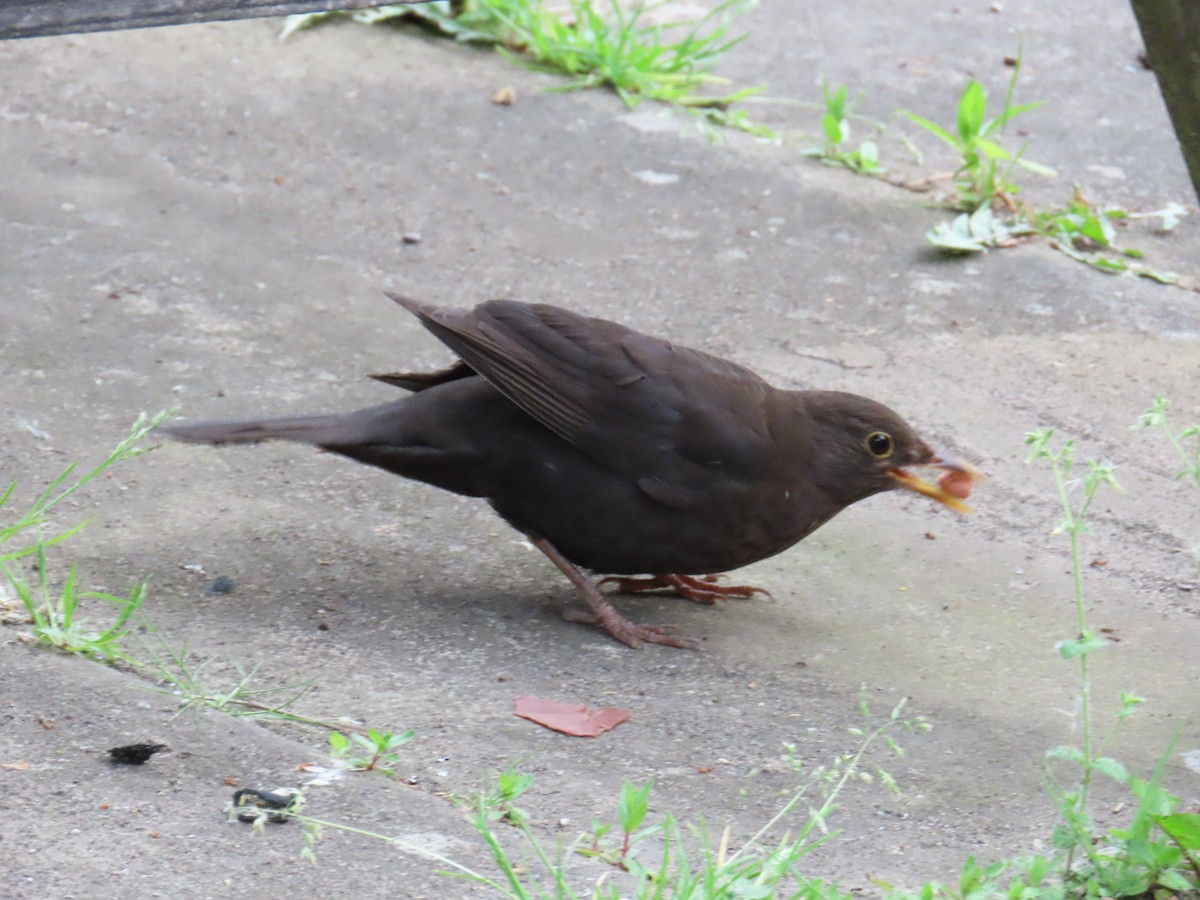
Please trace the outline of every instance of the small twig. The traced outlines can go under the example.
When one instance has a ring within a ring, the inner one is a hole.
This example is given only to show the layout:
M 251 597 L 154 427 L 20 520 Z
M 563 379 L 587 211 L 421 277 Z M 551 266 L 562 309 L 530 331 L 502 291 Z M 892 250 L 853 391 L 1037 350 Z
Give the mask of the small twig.
M 353 731 L 365 735 L 369 733 L 369 727 L 347 722 L 336 722 L 314 718 L 286 711 L 277 705 L 264 704 L 253 700 L 248 699 L 201 696 L 188 700 L 189 704 L 200 703 L 211 705 L 220 705 L 237 704 L 247 708 L 259 710 L 268 713 L 275 713 L 281 718 L 303 724 L 343 731 Z
M 847 370 L 855 370 L 870 369 L 874 368 L 874 364 L 861 364 L 859 365 L 847 363 L 843 360 L 811 354 L 792 351 L 793 355 L 801 357 L 831 364 Z
M 924 178 L 910 181 L 897 177 L 893 178 L 885 177 L 882 180 L 891 185 L 917 193 L 925 193 L 933 189 L 936 182 L 945 181 L 953 178 L 958 173 L 952 172 L 934 174 Z

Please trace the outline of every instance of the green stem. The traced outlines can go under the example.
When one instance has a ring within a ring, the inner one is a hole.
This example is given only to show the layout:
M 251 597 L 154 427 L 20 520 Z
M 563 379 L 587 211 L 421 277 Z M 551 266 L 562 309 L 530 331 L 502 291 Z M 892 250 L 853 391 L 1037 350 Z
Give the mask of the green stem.
M 1088 665 L 1088 652 L 1079 655 L 1081 684 L 1081 725 L 1084 757 L 1085 761 L 1081 798 L 1081 802 L 1086 805 L 1092 772 L 1091 721 L 1091 689 Z M 1086 631 L 1086 624 L 1081 566 L 1077 530 L 1072 530 L 1070 537 L 1077 620 L 1077 631 L 1081 640 Z
M 1198 438 L 1195 459 L 1191 458 L 1179 439 L 1164 420 L 1162 424 L 1162 430 L 1170 444 L 1177 454 L 1183 461 L 1187 467 L 1183 474 L 1190 474 L 1195 481 L 1200 488 L 1200 440 Z
M 1051 464 L 1064 516 L 1063 524 L 1069 535 L 1077 621 L 1077 638 L 1083 641 L 1086 630 L 1082 572 L 1078 536 L 1090 497 L 1086 498 L 1078 514 L 1072 509 L 1062 464 L 1063 452 L 1047 454 Z M 1091 695 L 1087 653 L 1081 653 L 1079 657 L 1081 685 L 1080 699 L 1081 707 L 1080 719 L 1082 736 L 1083 770 L 1078 803 L 1078 811 L 1086 814 L 1093 770 L 1090 705 Z M 1067 856 L 1066 871 L 1070 871 L 1075 850 L 1073 846 Z
M 823 822 L 824 818 L 833 808 L 837 797 L 851 777 L 857 772 L 860 761 L 867 750 L 879 736 L 894 723 L 890 720 L 872 731 L 861 744 L 849 763 L 844 768 L 840 777 L 819 810 L 811 814 L 801 834 L 801 840 L 815 821 Z M 729 857 L 728 862 L 732 863 L 748 850 L 754 846 L 782 819 L 794 809 L 809 788 L 819 780 L 815 777 L 786 804 L 738 850 Z

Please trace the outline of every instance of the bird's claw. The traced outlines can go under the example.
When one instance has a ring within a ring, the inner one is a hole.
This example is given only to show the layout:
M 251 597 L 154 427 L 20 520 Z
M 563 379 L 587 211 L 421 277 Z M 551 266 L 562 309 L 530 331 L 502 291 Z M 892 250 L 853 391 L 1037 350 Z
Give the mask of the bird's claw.
M 615 638 L 633 649 L 638 649 L 645 643 L 653 643 L 683 649 L 703 649 L 702 642 L 681 635 L 679 627 L 669 624 L 658 625 L 648 624 L 638 624 L 618 615 L 614 617 L 603 617 L 593 612 L 587 612 L 580 610 L 566 609 L 562 614 L 564 619 L 571 622 L 595 625 L 603 628 Z
M 714 605 L 719 601 L 727 601 L 733 598 L 748 599 L 759 593 L 772 600 L 772 595 L 765 589 L 748 585 L 721 584 L 729 577 L 723 574 L 712 574 L 701 576 L 677 575 L 661 575 L 645 577 L 628 577 L 608 576 L 598 581 L 598 586 L 616 585 L 616 593 L 631 594 L 659 591 L 671 591 L 681 598 L 707 605 Z

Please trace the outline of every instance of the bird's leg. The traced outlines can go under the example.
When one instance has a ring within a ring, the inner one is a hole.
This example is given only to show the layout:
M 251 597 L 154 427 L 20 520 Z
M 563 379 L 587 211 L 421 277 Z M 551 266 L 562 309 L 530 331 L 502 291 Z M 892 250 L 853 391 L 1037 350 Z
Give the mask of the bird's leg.
M 757 594 L 773 599 L 769 592 L 759 587 L 747 585 L 721 584 L 721 580 L 728 577 L 722 574 L 712 574 L 697 577 L 686 575 L 661 575 L 645 577 L 622 577 L 608 576 L 597 582 L 600 587 L 610 584 L 616 585 L 616 592 L 632 594 L 664 590 L 672 591 L 679 597 L 708 605 L 733 598 L 750 598 Z
M 662 644 L 678 648 L 701 649 L 701 645 L 698 641 L 678 635 L 672 626 L 636 624 L 622 616 L 608 598 L 572 563 L 563 556 L 554 545 L 544 538 L 529 536 L 531 544 L 545 554 L 566 576 L 591 607 L 591 614 L 568 610 L 564 612 L 564 617 L 571 621 L 600 625 L 618 640 L 632 648 L 639 648 L 643 642 Z

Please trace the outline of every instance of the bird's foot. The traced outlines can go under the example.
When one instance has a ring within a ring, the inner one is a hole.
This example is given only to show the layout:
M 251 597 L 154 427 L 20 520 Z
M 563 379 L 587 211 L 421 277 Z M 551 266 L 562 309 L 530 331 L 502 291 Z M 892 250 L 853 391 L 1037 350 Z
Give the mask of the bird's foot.
M 702 649 L 701 642 L 681 636 L 676 628 L 666 625 L 643 625 L 634 623 L 622 616 L 606 595 L 553 545 L 546 539 L 530 535 L 531 543 L 548 557 L 572 583 L 591 608 L 591 612 L 565 611 L 563 617 L 570 621 L 599 625 L 615 638 L 635 650 L 645 643 L 654 643 L 684 649 Z
M 598 586 L 616 585 L 616 593 L 633 594 L 664 590 L 671 591 L 681 598 L 713 606 L 719 601 L 727 601 L 732 598 L 747 599 L 759 593 L 772 600 L 772 595 L 765 589 L 748 585 L 723 584 L 722 581 L 728 577 L 722 574 L 711 574 L 702 576 L 674 575 L 661 575 L 645 577 L 626 577 L 608 576 L 598 581 Z
M 637 624 L 620 615 L 615 608 L 610 607 L 607 611 L 597 612 L 567 609 L 562 614 L 567 621 L 598 626 L 603 628 L 615 638 L 630 647 L 636 649 L 640 648 L 643 643 L 655 643 L 682 649 L 702 649 L 702 645 L 699 641 L 680 635 L 678 627 L 671 625 Z

